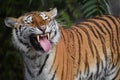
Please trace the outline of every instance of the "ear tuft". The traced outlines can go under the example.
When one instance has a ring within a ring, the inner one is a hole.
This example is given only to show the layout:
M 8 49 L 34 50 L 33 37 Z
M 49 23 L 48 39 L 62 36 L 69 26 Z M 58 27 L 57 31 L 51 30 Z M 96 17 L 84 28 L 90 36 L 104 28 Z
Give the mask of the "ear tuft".
M 4 21 L 6 26 L 9 27 L 13 28 L 16 23 L 17 23 L 17 19 L 15 18 L 7 17 L 7 19 L 6 17 Z
M 55 18 L 57 15 L 57 8 L 55 8 L 53 9 L 48 12 L 52 18 Z

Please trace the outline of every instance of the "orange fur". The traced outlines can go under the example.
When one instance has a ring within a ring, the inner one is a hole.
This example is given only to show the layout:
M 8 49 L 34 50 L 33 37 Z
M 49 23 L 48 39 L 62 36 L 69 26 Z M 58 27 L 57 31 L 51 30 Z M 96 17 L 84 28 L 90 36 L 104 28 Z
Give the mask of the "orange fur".
M 57 77 L 59 77 L 59 80 L 74 80 L 74 75 L 76 75 L 78 73 L 83 73 L 83 72 L 87 74 L 88 73 L 90 69 L 95 68 L 97 69 L 98 67 L 96 66 L 99 66 L 99 68 L 102 68 L 102 66 L 101 64 L 105 62 L 108 63 L 107 65 L 114 66 L 116 66 L 117 67 L 116 72 L 116 76 L 114 80 L 118 80 L 120 79 L 119 74 L 120 76 L 120 24 L 119 19 L 112 16 L 109 16 L 110 17 L 114 20 L 115 20 L 115 24 L 108 16 L 103 16 L 104 17 L 97 17 L 98 19 L 93 18 L 88 21 L 82 22 L 79 24 L 75 26 L 73 26 L 69 29 L 66 29 L 60 28 L 61 32 L 61 38 L 59 42 L 56 47 L 56 52 L 55 61 L 52 68 L 54 71 L 56 70 Z M 107 24 L 104 20 L 100 20 L 99 18 L 107 20 L 109 22 L 110 26 L 108 26 L 108 22 Z M 100 25 L 101 26 L 96 26 L 96 24 L 89 21 L 91 21 L 93 21 Z M 107 66 L 104 63 L 103 66 Z M 85 26 L 87 25 L 91 25 L 89 26 Z M 104 24 L 105 26 L 101 25 Z M 91 30 L 90 27 L 90 26 L 91 26 Z M 94 34 L 93 32 L 94 30 Z M 95 35 L 96 33 L 96 37 Z

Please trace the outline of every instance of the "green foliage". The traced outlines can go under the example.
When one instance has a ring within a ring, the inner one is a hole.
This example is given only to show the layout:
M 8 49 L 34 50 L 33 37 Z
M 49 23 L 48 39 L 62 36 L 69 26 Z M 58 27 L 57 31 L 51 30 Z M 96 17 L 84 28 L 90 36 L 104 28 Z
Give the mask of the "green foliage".
M 83 13 L 82 13 L 85 18 L 93 17 L 98 15 L 109 14 L 110 13 L 108 9 L 109 8 L 108 3 L 104 0 L 83 0 L 82 4 L 83 3 L 82 9 Z
M 70 17 L 64 10 L 59 13 L 59 15 L 60 15 L 57 20 L 57 21 L 63 25 L 64 27 L 65 28 L 69 28 L 67 27 L 71 26 L 72 22 L 70 19 Z
M 58 11 L 58 17 L 56 17 L 57 21 L 61 23 L 65 28 L 69 28 L 72 24 L 72 23 L 76 23 L 76 21 L 77 21 L 84 17 L 87 18 L 92 17 L 98 15 L 104 14 L 108 14 L 109 13 L 108 8 L 109 6 L 105 0 L 0 0 L 0 35 L 0 70 L 0 80 L 23 80 L 23 65 L 20 53 L 15 49 L 14 49 L 12 44 L 11 41 L 11 35 L 12 29 L 5 27 L 4 21 L 5 17 L 11 17 L 9 16 L 16 17 L 17 17 L 27 12 L 32 11 L 42 11 L 47 10 L 51 8 L 57 7 Z

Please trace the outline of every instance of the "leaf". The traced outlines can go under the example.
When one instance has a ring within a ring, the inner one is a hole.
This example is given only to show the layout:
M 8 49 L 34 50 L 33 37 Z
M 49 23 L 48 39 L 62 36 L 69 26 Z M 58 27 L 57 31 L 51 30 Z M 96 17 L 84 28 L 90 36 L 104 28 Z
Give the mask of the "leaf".
M 92 6 L 87 8 L 83 11 L 83 15 L 85 15 L 90 14 L 88 13 L 94 9 L 96 9 L 96 5 L 94 5 Z
M 103 0 L 105 7 L 106 5 L 106 11 L 107 9 L 106 13 L 111 14 L 110 5 L 109 1 L 107 0 Z
M 70 19 L 70 17 L 65 11 L 61 11 L 60 14 L 60 16 L 63 18 L 59 18 L 59 22 L 66 24 L 64 27 L 65 28 L 69 28 L 71 26 L 72 22 Z
M 85 3 L 82 7 L 82 9 L 84 9 L 90 6 L 95 4 L 97 2 L 94 0 L 90 1 L 89 1 Z
M 107 11 L 107 8 L 104 8 L 107 6 L 104 6 L 100 5 L 99 8 L 100 6 L 100 10 Z
M 81 8 L 83 12 L 82 13 L 84 17 L 89 18 L 89 17 L 98 15 L 102 15 L 108 13 L 106 14 L 110 13 L 110 8 L 108 2 L 105 0 L 83 0 L 82 4 L 83 2 L 83 4 L 82 8 Z
M 91 17 L 93 13 L 94 13 L 98 10 L 94 9 L 87 14 L 84 16 L 87 18 Z

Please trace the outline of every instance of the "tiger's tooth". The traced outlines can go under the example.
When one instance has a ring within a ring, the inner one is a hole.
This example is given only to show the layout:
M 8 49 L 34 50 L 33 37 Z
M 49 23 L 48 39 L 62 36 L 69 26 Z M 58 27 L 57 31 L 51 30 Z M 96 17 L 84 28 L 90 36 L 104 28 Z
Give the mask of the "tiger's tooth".
M 44 35 L 39 35 L 42 37 L 44 37 Z
M 49 41 L 50 36 L 49 33 L 47 35 Z
M 37 40 L 39 43 L 40 39 L 39 35 L 37 35 L 37 36 Z

